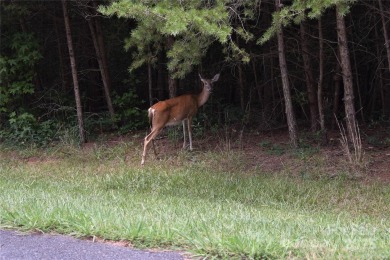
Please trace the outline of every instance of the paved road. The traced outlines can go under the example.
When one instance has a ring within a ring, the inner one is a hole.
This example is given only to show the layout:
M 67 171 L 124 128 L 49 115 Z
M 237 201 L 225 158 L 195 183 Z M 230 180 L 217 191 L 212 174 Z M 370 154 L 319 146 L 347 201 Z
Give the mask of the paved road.
M 0 260 L 32 260 L 36 259 L 43 260 L 69 260 L 118 260 L 122 259 L 141 260 L 181 260 L 185 258 L 177 252 L 150 252 L 101 243 L 93 243 L 92 241 L 80 240 L 71 237 L 59 235 L 35 234 L 27 234 L 19 233 L 14 231 L 0 230 Z

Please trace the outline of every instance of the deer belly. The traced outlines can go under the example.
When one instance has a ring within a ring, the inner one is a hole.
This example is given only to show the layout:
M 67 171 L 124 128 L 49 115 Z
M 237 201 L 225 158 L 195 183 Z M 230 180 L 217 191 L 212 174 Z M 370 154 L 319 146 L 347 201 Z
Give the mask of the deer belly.
M 179 119 L 173 118 L 165 125 L 168 126 L 173 126 L 182 124 L 183 119 Z

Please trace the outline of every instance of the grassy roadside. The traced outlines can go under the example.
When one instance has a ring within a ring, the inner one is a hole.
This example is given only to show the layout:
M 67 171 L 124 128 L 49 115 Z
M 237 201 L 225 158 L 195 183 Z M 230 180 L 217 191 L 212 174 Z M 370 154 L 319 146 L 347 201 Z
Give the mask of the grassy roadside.
M 25 230 L 53 231 L 80 236 L 97 236 L 105 239 L 128 240 L 138 247 L 167 247 L 191 251 L 194 255 L 230 258 L 265 258 L 382 259 L 390 257 L 390 186 L 377 183 L 364 184 L 360 182 L 343 178 L 303 178 L 257 171 L 247 172 L 240 168 L 242 161 L 239 153 L 229 152 L 224 154 L 208 153 L 183 154 L 160 162 L 152 160 L 143 168 L 139 167 L 139 150 L 124 161 L 124 155 L 131 148 L 126 145 L 119 145 L 112 147 L 98 146 L 86 152 L 73 149 L 47 151 L 35 161 L 16 159 L 4 152 L 0 164 L 0 226 L 4 228 L 19 228 Z

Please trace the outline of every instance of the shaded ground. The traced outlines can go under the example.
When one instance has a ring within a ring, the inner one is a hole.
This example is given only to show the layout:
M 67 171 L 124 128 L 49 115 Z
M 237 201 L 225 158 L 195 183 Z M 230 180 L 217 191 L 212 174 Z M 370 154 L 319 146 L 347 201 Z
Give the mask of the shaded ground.
M 237 169 L 250 172 L 254 170 L 264 172 L 292 174 L 304 176 L 313 174 L 323 176 L 334 176 L 341 173 L 352 173 L 352 177 L 360 177 L 366 181 L 375 180 L 390 183 L 390 129 L 385 128 L 379 129 L 366 129 L 362 134 L 362 141 L 364 153 L 364 161 L 359 174 L 353 174 L 357 171 L 351 166 L 343 152 L 339 141 L 340 135 L 338 131 L 328 132 L 328 141 L 326 145 L 322 144 L 321 138 L 311 133 L 301 133 L 300 148 L 292 149 L 289 144 L 289 138 L 287 129 L 268 131 L 269 132 L 246 131 L 231 129 L 196 136 L 196 131 L 194 131 L 193 143 L 194 151 L 187 154 L 185 160 L 179 161 L 183 151 L 182 147 L 181 128 L 172 134 L 172 130 L 164 130 L 155 142 L 159 159 L 172 160 L 178 159 L 174 162 L 170 162 L 172 166 L 182 164 L 192 160 L 200 154 L 204 154 L 208 152 L 219 152 L 231 157 L 226 160 L 224 165 L 219 165 L 220 169 L 228 171 Z M 132 144 L 126 152 L 127 161 L 136 165 L 140 164 L 144 137 L 148 132 L 144 130 L 123 136 L 114 135 L 110 138 L 97 142 L 89 142 L 82 147 L 87 152 L 101 145 L 111 148 L 121 144 Z M 47 162 L 54 159 L 31 157 L 26 158 L 29 163 Z M 149 148 L 146 163 L 156 161 L 152 147 Z M 202 161 L 208 154 L 200 156 Z M 241 158 L 232 158 L 239 155 Z M 208 163 L 213 164 L 212 159 Z
M 328 138 L 329 142 L 325 145 L 321 144 L 322 141 L 308 133 L 306 137 L 301 140 L 301 144 L 299 149 L 292 149 L 289 145 L 289 138 L 286 130 L 258 133 L 260 132 L 241 132 L 233 129 L 228 131 L 223 131 L 198 138 L 194 137 L 193 145 L 195 152 L 200 151 L 206 152 L 207 151 L 236 151 L 240 153 L 244 162 L 246 170 L 258 169 L 265 172 L 282 172 L 303 175 L 315 171 L 316 174 L 333 176 L 341 172 L 355 171 L 351 167 L 341 148 L 339 139 L 341 135 L 337 132 L 332 132 L 328 133 Z M 377 180 L 390 183 L 390 134 L 389 130 L 373 129 L 375 130 L 367 130 L 362 135 L 362 140 L 364 152 L 364 166 L 363 173 L 358 175 L 366 180 Z M 178 138 L 171 138 L 169 134 L 163 133 L 156 143 L 159 156 L 164 158 L 175 156 L 182 151 L 182 139 Z M 142 147 L 144 133 L 138 133 L 135 138 L 137 143 Z M 148 160 L 155 160 L 152 148 L 148 152 Z

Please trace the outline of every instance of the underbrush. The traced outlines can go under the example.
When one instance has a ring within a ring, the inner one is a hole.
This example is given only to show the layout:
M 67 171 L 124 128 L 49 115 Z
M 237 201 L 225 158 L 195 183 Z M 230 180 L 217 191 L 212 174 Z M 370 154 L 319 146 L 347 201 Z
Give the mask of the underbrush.
M 115 144 L 97 143 L 82 150 L 72 146 L 52 147 L 43 151 L 29 152 L 29 156 L 17 151 L 3 150 L 0 165 L 0 227 L 68 234 L 80 237 L 98 237 L 108 240 L 126 240 L 138 247 L 158 247 L 190 251 L 195 256 L 209 257 L 257 259 L 261 258 L 384 259 L 390 257 L 390 209 L 388 205 L 390 198 L 390 186 L 375 182 L 365 183 L 360 180 L 344 178 L 342 174 L 335 176 L 316 175 L 316 168 L 310 168 L 312 179 L 282 172 L 265 172 L 256 168 L 246 169 L 245 156 L 242 152 L 229 149 L 216 152 L 183 152 L 158 160 L 150 159 L 145 167 L 139 166 L 141 147 L 138 143 L 120 142 Z

